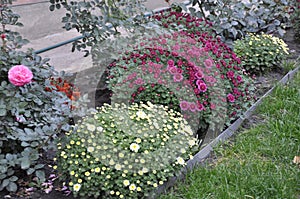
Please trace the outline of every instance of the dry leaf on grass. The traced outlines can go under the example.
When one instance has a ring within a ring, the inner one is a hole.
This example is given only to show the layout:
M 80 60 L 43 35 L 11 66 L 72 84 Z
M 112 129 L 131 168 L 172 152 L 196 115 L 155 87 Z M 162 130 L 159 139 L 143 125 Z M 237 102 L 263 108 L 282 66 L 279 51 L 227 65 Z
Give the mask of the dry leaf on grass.
M 300 164 L 300 156 L 295 156 L 293 160 L 293 163 L 296 164 Z

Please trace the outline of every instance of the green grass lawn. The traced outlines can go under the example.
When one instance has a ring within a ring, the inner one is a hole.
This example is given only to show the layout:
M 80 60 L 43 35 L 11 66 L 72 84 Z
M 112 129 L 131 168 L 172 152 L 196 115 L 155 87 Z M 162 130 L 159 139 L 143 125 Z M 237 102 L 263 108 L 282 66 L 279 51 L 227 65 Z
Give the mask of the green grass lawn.
M 265 199 L 300 199 L 300 170 L 299 166 L 293 163 L 294 156 L 300 156 L 300 75 L 299 73 L 292 82 L 284 86 L 278 86 L 274 91 L 272 95 L 265 99 L 257 112 L 262 121 L 248 130 L 240 130 L 241 133 L 231 140 L 215 148 L 214 155 L 217 159 L 211 163 L 207 163 L 206 167 L 200 167 L 188 173 L 184 182 L 179 183 L 165 194 L 159 199 L 185 198 L 196 199 L 206 198 L 217 199 L 248 199 L 246 198 Z

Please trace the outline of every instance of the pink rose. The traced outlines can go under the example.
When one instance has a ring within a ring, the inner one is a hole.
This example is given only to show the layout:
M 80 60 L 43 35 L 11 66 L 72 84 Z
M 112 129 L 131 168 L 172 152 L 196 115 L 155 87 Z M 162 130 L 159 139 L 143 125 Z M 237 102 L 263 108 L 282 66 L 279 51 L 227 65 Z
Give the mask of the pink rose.
M 160 74 L 159 73 L 155 73 L 154 76 L 155 80 L 156 79 L 160 78 Z
M 183 74 L 181 73 L 183 72 L 182 69 L 178 68 L 177 68 L 177 73 Z
M 179 45 L 174 45 L 172 48 L 172 50 L 177 51 L 181 48 L 180 47 Z
M 11 83 L 16 86 L 22 86 L 26 84 L 30 83 L 33 77 L 33 75 L 30 69 L 27 67 L 23 65 L 15 65 L 17 66 L 13 66 L 8 72 L 8 78 Z
M 196 80 L 196 84 L 199 88 L 200 84 L 202 84 L 205 82 L 202 80 Z
M 177 65 L 178 67 L 179 65 L 179 67 L 183 65 L 183 61 L 182 60 L 178 60 Z
M 210 107 L 213 111 L 214 110 L 216 109 L 216 104 L 212 103 L 211 102 Z

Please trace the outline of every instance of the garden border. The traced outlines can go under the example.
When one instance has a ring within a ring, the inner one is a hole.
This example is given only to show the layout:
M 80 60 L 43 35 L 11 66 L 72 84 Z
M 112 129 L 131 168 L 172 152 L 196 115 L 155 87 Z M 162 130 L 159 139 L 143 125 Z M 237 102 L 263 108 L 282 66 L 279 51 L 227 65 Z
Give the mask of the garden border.
M 235 133 L 244 121 L 245 120 L 252 116 L 257 107 L 261 104 L 263 100 L 273 92 L 276 87 L 280 84 L 284 85 L 293 79 L 293 78 L 300 69 L 300 65 L 294 69 L 290 71 L 270 89 L 258 100 L 245 112 L 243 116 L 241 116 L 231 125 L 213 140 L 204 147 L 197 153 L 195 154 L 194 158 L 188 161 L 186 166 L 182 169 L 178 176 L 174 176 L 156 190 L 157 195 L 162 193 L 169 188 L 175 185 L 176 181 L 184 178 L 185 174 L 190 170 L 192 170 L 196 167 L 201 165 L 207 158 L 214 149 L 213 149 L 216 145 L 225 141 L 234 135 Z M 83 38 L 84 37 L 80 36 L 69 40 L 35 51 L 34 52 L 38 54 L 54 49 L 67 44 Z M 153 10 L 154 13 L 170 8 L 168 7 L 164 7 L 157 9 Z M 185 1 L 184 4 L 190 5 L 191 1 Z M 146 17 L 152 14 L 151 13 L 147 13 Z M 43 3 L 42 1 L 38 3 Z M 15 6 L 20 6 L 19 4 Z
M 187 172 L 192 170 L 196 167 L 201 165 L 208 157 L 213 150 L 213 149 L 217 144 L 222 143 L 234 135 L 237 130 L 246 119 L 250 118 L 256 109 L 262 102 L 266 97 L 270 95 L 273 91 L 279 84 L 284 85 L 291 80 L 292 80 L 296 73 L 300 70 L 300 66 L 299 66 L 292 70 L 291 70 L 280 80 L 270 89 L 258 100 L 241 116 L 232 124 L 226 129 L 217 137 L 200 150 L 199 152 L 195 154 L 193 159 L 191 159 L 188 161 L 186 166 L 182 169 L 178 175 L 173 177 L 166 182 L 162 185 L 156 190 L 156 194 L 160 195 L 161 194 L 171 187 L 174 186 L 177 180 L 182 180 Z

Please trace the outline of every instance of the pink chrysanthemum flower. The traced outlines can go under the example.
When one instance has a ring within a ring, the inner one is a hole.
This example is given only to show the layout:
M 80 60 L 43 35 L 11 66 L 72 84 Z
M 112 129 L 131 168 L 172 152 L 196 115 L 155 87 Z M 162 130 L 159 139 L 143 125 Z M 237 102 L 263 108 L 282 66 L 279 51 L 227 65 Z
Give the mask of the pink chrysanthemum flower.
M 175 73 L 177 74 L 174 74 L 173 78 L 174 82 L 179 82 L 183 80 L 183 75 L 179 73 Z
M 185 111 L 189 109 L 189 102 L 185 101 L 181 101 L 180 104 L 180 106 L 181 110 Z
M 235 103 L 235 96 L 231 94 L 228 94 L 227 97 L 228 101 L 233 103 L 234 101 Z
M 204 66 L 207 68 L 211 68 L 212 67 L 214 63 L 212 59 L 208 58 L 209 59 L 205 59 L 204 62 Z
M 207 90 L 207 85 L 205 83 L 201 83 L 198 85 L 198 89 L 202 92 L 206 92 Z

